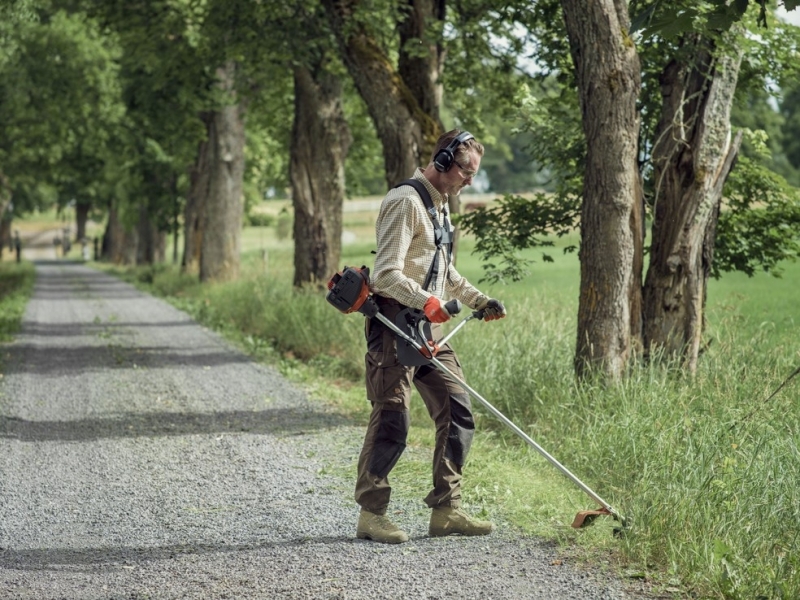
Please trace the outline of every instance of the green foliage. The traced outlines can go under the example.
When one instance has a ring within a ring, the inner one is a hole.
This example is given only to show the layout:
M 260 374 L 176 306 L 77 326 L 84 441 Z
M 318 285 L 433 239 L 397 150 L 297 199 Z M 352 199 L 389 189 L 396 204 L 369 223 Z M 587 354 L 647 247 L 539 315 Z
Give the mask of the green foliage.
M 796 259 L 800 251 L 800 190 L 787 185 L 784 179 L 748 157 L 741 157 L 726 183 L 726 202 L 721 212 L 717 228 L 717 239 L 711 274 L 718 278 L 722 272 L 737 270 L 751 276 L 759 269 L 781 275 L 780 263 L 788 259 Z M 767 152 L 764 132 L 749 135 L 752 145 L 761 153 Z
M 744 19 L 749 8 L 757 8 L 756 23 L 762 27 L 768 27 L 768 14 L 772 8 L 771 3 L 766 0 L 707 0 L 703 2 L 679 2 L 663 0 L 634 0 L 630 5 L 630 11 L 632 15 L 631 32 L 641 31 L 647 36 L 658 36 L 669 39 L 678 37 L 688 32 L 723 32 Z M 786 10 L 794 10 L 800 3 L 796 0 L 783 0 Z
M 576 117 L 577 97 L 566 89 L 558 93 L 550 82 L 538 98 L 523 87 L 518 117 L 522 124 L 520 130 L 530 135 L 529 151 L 549 173 L 554 190 L 552 194 L 536 193 L 529 197 L 507 195 L 490 208 L 480 209 L 462 216 L 457 223 L 476 237 L 475 251 L 483 257 L 486 282 L 517 281 L 526 275 L 529 260 L 522 257 L 517 251 L 540 246 L 553 246 L 552 236 L 560 237 L 573 230 L 578 223 L 582 193 L 581 167 L 585 150 L 585 145 L 580 124 Z M 552 261 L 551 255 L 543 254 L 542 260 Z
M 119 50 L 112 40 L 103 35 L 96 23 L 84 15 L 56 11 L 45 20 L 24 22 L 14 29 L 15 45 L 13 51 L 0 64 L 0 119 L 4 133 L 0 140 L 0 163 L 14 193 L 15 213 L 20 214 L 43 205 L 47 198 L 39 192 L 48 185 L 58 190 L 62 205 L 74 198 L 92 198 L 103 193 L 102 173 L 124 116 L 118 77 Z
M 274 225 L 276 220 L 272 215 L 264 213 L 250 212 L 247 216 L 246 220 L 248 225 L 254 227 L 270 227 Z
M 483 280 L 493 283 L 508 281 L 518 281 L 530 273 L 526 268 L 531 261 L 521 256 L 518 251 L 536 247 L 551 247 L 555 245 L 550 236 L 563 236 L 573 231 L 579 216 L 580 207 L 575 197 L 537 193 L 532 198 L 510 195 L 506 195 L 490 208 L 481 208 L 460 216 L 458 224 L 478 238 L 473 251 L 483 256 L 485 275 Z M 543 253 L 542 260 L 549 262 L 554 261 L 549 254 Z M 572 245 L 564 250 L 575 250 Z
M 529 211 L 519 211 L 520 200 L 501 203 L 484 213 L 471 214 L 461 224 L 479 237 L 475 248 L 485 260 L 489 280 L 514 280 L 524 274 L 526 264 L 515 254 L 516 250 L 548 243 L 542 236 L 555 233 L 568 222 L 560 218 L 571 215 L 577 224 L 577 207 L 582 194 L 585 148 L 567 43 L 558 2 L 539 2 L 524 23 L 536 35 L 540 85 L 517 95 L 519 130 L 531 135 L 531 142 L 527 149 L 534 163 L 546 173 L 556 197 L 548 202 L 562 207 L 559 212 L 537 208 L 535 199 Z M 726 186 L 725 194 L 739 198 L 756 197 L 755 188 L 762 183 L 771 198 L 768 209 L 732 203 L 733 210 L 724 210 L 717 234 L 714 275 L 736 268 L 752 274 L 754 269 L 772 270 L 782 260 L 794 256 L 796 239 L 793 192 L 783 185 L 779 194 L 764 168 L 769 167 L 790 177 L 797 172 L 790 162 L 792 140 L 798 136 L 781 135 L 782 117 L 769 106 L 769 83 L 788 86 L 785 114 L 793 110 L 792 82 L 798 80 L 798 29 L 789 26 L 758 31 L 760 36 L 739 35 L 733 43 L 746 45 L 733 118 L 737 125 L 771 129 L 772 154 L 757 152 L 751 143 L 745 142 L 743 153 L 763 166 L 757 173 L 752 163 L 740 162 Z M 672 58 L 693 65 L 692 45 L 681 43 L 688 31 L 713 36 L 722 52 L 731 38 L 716 35 L 741 26 L 756 28 L 754 12 L 746 12 L 748 2 L 664 2 L 657 0 L 631 3 L 631 13 L 638 16 L 631 30 L 643 31 L 636 38 L 642 67 L 642 89 L 639 101 L 640 122 L 640 166 L 647 205 L 651 209 L 655 186 L 650 158 L 662 105 L 660 73 Z M 514 228 L 525 232 L 529 217 L 531 237 L 520 235 L 508 227 L 515 220 Z M 560 219 L 548 228 L 542 219 L 549 215 Z
M 387 184 L 385 175 L 383 153 L 381 144 L 367 110 L 367 106 L 355 90 L 352 82 L 348 79 L 345 84 L 344 103 L 344 111 L 352 136 L 352 143 L 345 164 L 345 174 L 346 196 L 351 197 L 371 195 L 381 195 L 385 193 Z
M 18 331 L 25 308 L 32 292 L 35 279 L 35 274 L 33 264 L 26 262 L 20 263 L 0 262 L 0 343 L 6 343 L 12 340 L 14 334 Z

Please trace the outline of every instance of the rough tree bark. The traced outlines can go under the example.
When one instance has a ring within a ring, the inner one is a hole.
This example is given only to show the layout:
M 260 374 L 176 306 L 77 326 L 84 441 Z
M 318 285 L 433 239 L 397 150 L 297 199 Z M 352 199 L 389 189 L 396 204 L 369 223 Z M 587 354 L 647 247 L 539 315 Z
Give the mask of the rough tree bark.
M 360 0 L 322 0 L 340 48 L 340 53 L 361 96 L 364 100 L 382 143 L 387 181 L 389 187 L 410 176 L 418 166 L 427 164 L 431 151 L 442 129 L 436 118 L 425 112 L 409 87 L 375 38 L 354 15 L 359 10 Z M 430 0 L 426 0 L 429 4 L 434 5 Z M 422 3 L 413 2 L 412 6 Z M 417 14 L 412 10 L 411 15 Z
M 640 86 L 640 66 L 634 43 L 627 34 L 629 27 L 628 3 L 623 0 L 599 0 L 587 3 L 582 0 L 561 0 L 576 73 L 581 106 L 583 127 L 587 142 L 587 160 L 584 178 L 580 250 L 581 276 L 575 368 L 579 377 L 598 367 L 608 378 L 617 379 L 623 374 L 631 351 L 631 295 L 637 295 L 633 273 L 637 228 L 635 211 L 638 203 L 637 141 L 639 125 L 636 104 Z
M 295 111 L 290 150 L 290 175 L 294 213 L 294 285 L 323 284 L 340 266 L 342 219 L 342 209 L 345 189 L 344 164 L 352 139 L 341 105 L 341 85 L 338 77 L 320 67 L 312 68 L 297 66 L 294 71 Z
M 650 260 L 644 287 L 644 334 L 645 352 L 650 354 L 663 351 L 672 356 L 682 356 L 689 371 L 695 372 L 701 343 L 707 282 L 713 257 L 714 238 L 724 182 L 733 166 L 741 141 L 741 133 L 731 139 L 730 112 L 742 57 L 742 51 L 730 49 L 722 54 L 709 39 L 692 36 L 684 42 L 692 62 L 673 60 L 661 73 L 662 115 L 657 130 L 652 159 L 656 186 L 655 213 Z
M 245 108 L 242 100 L 236 98 L 234 83 L 236 64 L 231 61 L 217 70 L 218 86 L 235 101 L 214 112 L 209 132 L 208 194 L 206 199 L 204 225 L 202 229 L 200 264 L 200 281 L 222 280 L 236 279 L 239 273 L 241 228 L 242 224 L 245 128 L 244 121 Z
M 205 222 L 205 210 L 208 192 L 209 170 L 209 139 L 213 113 L 204 113 L 200 115 L 206 130 L 206 138 L 198 144 L 196 159 L 189 173 L 190 184 L 187 196 L 184 214 L 184 250 L 182 262 L 182 271 L 193 274 L 199 273 L 200 257 L 203 235 L 203 226 Z

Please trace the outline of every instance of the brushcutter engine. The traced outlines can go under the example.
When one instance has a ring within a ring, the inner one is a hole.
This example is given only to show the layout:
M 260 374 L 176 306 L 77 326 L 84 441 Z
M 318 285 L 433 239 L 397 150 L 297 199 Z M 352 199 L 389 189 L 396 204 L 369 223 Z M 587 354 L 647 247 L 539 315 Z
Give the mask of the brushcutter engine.
M 341 312 L 347 314 L 359 312 L 370 318 L 374 317 L 378 312 L 378 306 L 370 295 L 369 284 L 369 269 L 365 266 L 358 268 L 345 266 L 343 270 L 333 275 L 328 284 L 328 292 L 325 299 Z

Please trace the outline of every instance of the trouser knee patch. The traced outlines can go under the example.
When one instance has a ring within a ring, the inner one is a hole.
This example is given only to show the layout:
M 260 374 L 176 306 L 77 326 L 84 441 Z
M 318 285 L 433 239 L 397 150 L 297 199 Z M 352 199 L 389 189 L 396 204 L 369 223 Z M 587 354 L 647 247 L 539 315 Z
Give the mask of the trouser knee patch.
M 410 424 L 410 419 L 408 411 L 382 410 L 380 420 L 372 451 L 369 467 L 370 472 L 384 479 L 396 464 L 405 448 Z
M 459 466 L 463 466 L 472 443 L 474 435 L 475 425 L 468 396 L 459 394 L 453 394 L 450 399 L 451 419 L 448 435 L 445 457 Z

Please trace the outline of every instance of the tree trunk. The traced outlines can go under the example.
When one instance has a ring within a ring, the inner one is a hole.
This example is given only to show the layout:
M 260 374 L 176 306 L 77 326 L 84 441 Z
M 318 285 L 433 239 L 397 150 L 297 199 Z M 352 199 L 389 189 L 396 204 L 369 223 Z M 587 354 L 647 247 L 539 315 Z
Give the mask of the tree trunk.
M 714 57 L 715 49 L 710 41 L 695 36 L 685 41 L 691 49 L 691 64 L 673 61 L 663 71 L 660 80 L 663 103 L 653 151 L 654 179 L 656 185 L 654 218 L 650 259 L 644 290 L 644 334 L 645 352 L 650 356 L 657 352 L 683 357 L 685 368 L 695 372 L 703 328 L 706 287 L 713 256 L 714 239 L 723 185 L 733 166 L 741 141 L 741 133 L 731 140 L 730 111 L 742 57 L 740 49 L 728 56 Z
M 638 121 L 636 103 L 640 85 L 639 59 L 633 41 L 626 35 L 630 25 L 627 2 L 620 0 L 599 0 L 589 3 L 579 0 L 561 0 L 569 38 L 581 103 L 583 127 L 587 143 L 587 160 L 584 178 L 580 250 L 581 276 L 575 368 L 579 377 L 598 367 L 608 378 L 617 379 L 622 375 L 631 351 L 631 330 L 630 295 L 634 293 L 633 264 L 635 253 L 635 210 L 639 185 L 637 166 Z
M 2 225 L 0 225 L 0 260 L 5 246 L 10 243 L 11 239 L 10 234 L 10 226 L 11 218 L 6 218 L 6 212 L 11 205 L 12 193 L 7 177 L 0 171 L 0 224 L 4 223 L 8 222 L 8 231 L 4 233 Z
M 344 163 L 352 140 L 341 104 L 341 87 L 338 77 L 320 68 L 312 70 L 298 65 L 294 71 L 295 93 L 295 112 L 291 143 L 290 175 L 294 213 L 295 272 L 293 285 L 324 284 L 330 276 L 340 268 L 342 213 L 345 186 L 344 175 Z
M 150 211 L 146 202 L 141 202 L 139 212 L 139 220 L 137 226 L 137 240 L 138 238 L 136 264 L 146 264 L 151 265 L 164 260 L 166 240 L 166 234 L 158 229 L 157 224 L 153 222 Z
M 132 265 L 136 265 L 138 242 L 138 235 L 134 228 L 126 227 L 120 217 L 120 211 L 115 201 L 110 208 L 104 242 L 104 251 L 108 260 L 115 264 Z
M 81 203 L 77 203 L 75 207 L 76 225 L 76 241 L 81 242 L 86 236 L 86 225 L 88 220 L 88 216 L 91 206 L 90 204 Z
M 424 166 L 432 153 L 435 141 L 445 131 L 440 116 L 440 111 L 443 95 L 443 87 L 441 80 L 446 54 L 445 49 L 438 39 L 434 39 L 430 32 L 440 30 L 446 16 L 446 0 L 406 0 L 407 9 L 404 18 L 397 24 L 400 37 L 400 49 L 398 63 L 398 72 L 416 101 L 421 111 L 436 123 L 437 132 L 429 147 L 422 147 L 419 164 Z M 448 208 L 451 214 L 456 215 L 461 213 L 461 195 L 453 195 L 448 198 Z M 460 237 L 459 231 L 456 227 L 453 243 L 453 263 L 456 264 Z
M 417 167 L 427 165 L 433 147 L 442 130 L 438 120 L 423 110 L 414 92 L 406 83 L 378 42 L 354 16 L 360 9 L 360 0 L 322 0 L 333 30 L 339 43 L 341 56 L 361 96 L 365 102 L 382 144 L 387 182 L 389 187 L 409 177 Z M 411 6 L 421 5 L 421 2 L 413 2 Z M 435 5 L 431 0 L 425 0 L 428 4 Z M 412 10 L 411 15 L 417 14 Z
M 11 225 L 12 222 L 10 218 L 6 218 L 0 213 L 0 259 L 2 259 L 3 253 L 6 247 L 11 251 L 13 246 L 12 240 Z
M 412 95 L 421 111 L 436 123 L 439 131 L 443 131 L 440 114 L 443 92 L 443 87 L 440 81 L 446 55 L 444 48 L 438 40 L 432 38 L 430 30 L 436 30 L 444 23 L 446 10 L 445 0 L 406 0 L 407 8 L 404 12 L 404 16 L 397 25 L 400 39 L 400 50 L 398 60 L 398 73 Z M 429 157 L 433 149 L 432 143 L 429 147 L 423 147 L 421 151 Z
M 212 113 L 202 113 L 201 118 L 206 128 L 206 139 L 199 143 L 195 163 L 189 171 L 190 184 L 186 202 L 184 217 L 184 251 L 182 263 L 182 272 L 194 274 L 199 273 L 200 257 L 203 235 L 203 226 L 205 222 L 205 212 L 209 187 L 209 142 L 211 125 L 213 118 Z
M 232 61 L 217 69 L 218 87 L 235 102 L 214 112 L 209 133 L 208 191 L 202 237 L 200 261 L 200 280 L 204 282 L 213 280 L 224 281 L 236 279 L 239 275 L 240 257 L 240 244 L 242 224 L 245 129 L 244 124 L 245 105 L 236 96 L 234 84 L 236 64 Z

